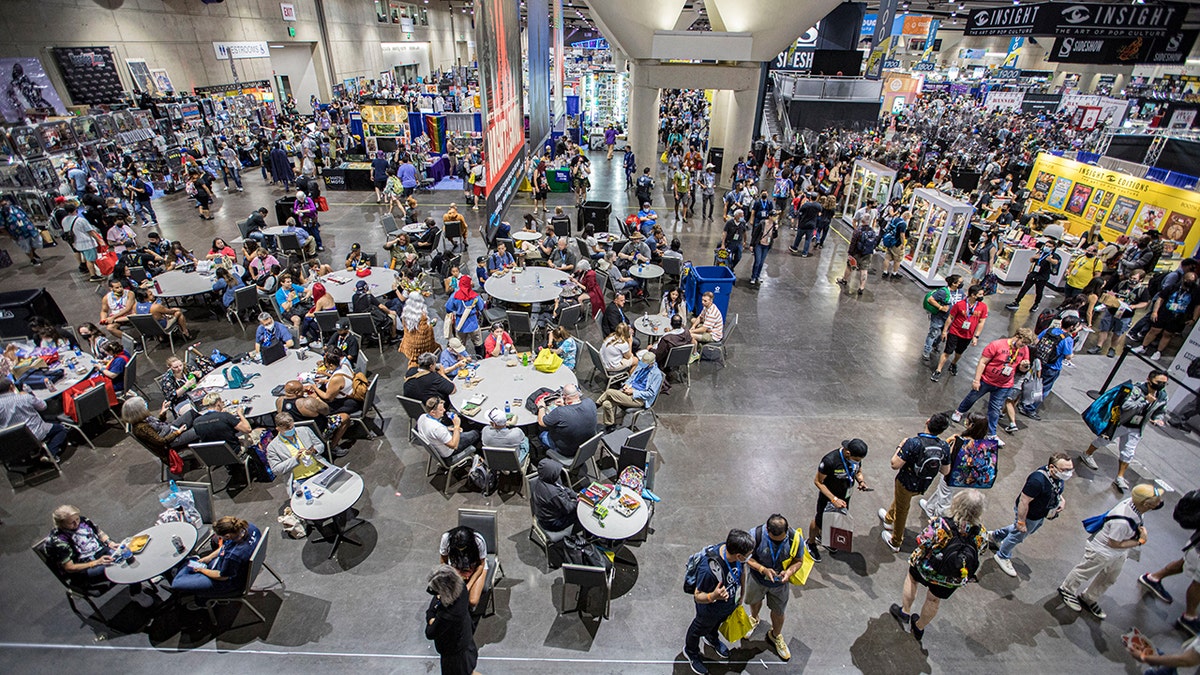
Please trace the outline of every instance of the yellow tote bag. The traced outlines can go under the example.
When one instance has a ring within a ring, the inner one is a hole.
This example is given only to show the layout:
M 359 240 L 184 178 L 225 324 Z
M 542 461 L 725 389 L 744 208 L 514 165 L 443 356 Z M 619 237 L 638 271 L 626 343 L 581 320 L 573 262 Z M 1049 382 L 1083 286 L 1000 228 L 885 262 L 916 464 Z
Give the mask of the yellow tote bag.
M 803 544 L 803 534 L 801 529 L 797 527 L 792 541 L 789 558 L 783 562 L 784 569 L 788 568 L 797 556 L 801 554 L 801 548 L 803 557 L 801 567 L 787 580 L 794 585 L 804 585 L 813 567 L 815 562 L 809 553 L 806 545 Z
M 554 373 L 562 364 L 564 360 L 552 350 L 548 349 L 542 349 L 537 355 L 534 361 L 534 366 L 537 371 L 548 373 Z
M 737 642 L 751 633 L 753 627 L 749 616 L 745 610 L 745 605 L 739 604 L 735 610 L 730 615 L 719 627 L 719 631 L 721 635 L 727 643 L 732 644 Z

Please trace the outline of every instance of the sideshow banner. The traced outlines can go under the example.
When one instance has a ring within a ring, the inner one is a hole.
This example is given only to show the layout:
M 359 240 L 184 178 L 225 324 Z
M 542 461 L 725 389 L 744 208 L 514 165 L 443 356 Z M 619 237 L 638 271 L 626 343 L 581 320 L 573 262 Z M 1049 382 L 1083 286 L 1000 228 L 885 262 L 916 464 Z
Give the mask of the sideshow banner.
M 517 0 L 478 0 L 476 7 L 476 42 L 479 55 L 479 76 L 485 124 L 483 132 L 485 193 L 489 228 L 498 224 L 522 177 L 524 142 L 524 122 L 522 108 L 521 54 L 519 8 Z
M 72 103 L 76 105 L 118 104 L 125 95 L 115 63 L 114 55 L 109 47 L 99 46 L 90 47 L 71 47 L 51 49 L 62 76 Z
M 151 71 L 144 59 L 127 59 L 125 61 L 130 73 L 136 91 L 143 93 L 157 93 L 156 88 Z
M 0 114 L 6 122 L 19 123 L 23 121 L 26 110 L 34 110 L 51 115 L 68 115 L 66 109 L 44 70 L 38 58 L 5 58 L 0 60 L 0 80 L 3 84 L 3 96 L 0 96 Z
M 1070 234 L 1079 235 L 1096 224 L 1102 224 L 1101 235 L 1110 242 L 1123 234 L 1135 239 L 1150 230 L 1161 230 L 1166 245 L 1163 252 L 1170 254 L 1180 247 L 1182 256 L 1192 255 L 1200 241 L 1200 231 L 1194 226 L 1200 215 L 1200 194 L 1148 180 L 1059 157 L 1043 153 L 1036 158 L 1028 183 L 1032 210 L 1042 209 L 1061 213 L 1067 220 L 1065 227 Z
M 1200 390 L 1200 379 L 1189 377 L 1187 373 L 1188 367 L 1194 359 L 1200 358 L 1200 322 L 1198 322 L 1188 334 L 1186 339 L 1172 361 L 1168 371 L 1171 376 L 1185 383 L 1194 390 Z M 1190 393 L 1182 389 L 1175 390 L 1172 383 L 1173 390 L 1169 391 L 1168 406 L 1171 411 L 1177 412 L 1185 408 L 1185 403 L 1190 403 L 1194 398 Z

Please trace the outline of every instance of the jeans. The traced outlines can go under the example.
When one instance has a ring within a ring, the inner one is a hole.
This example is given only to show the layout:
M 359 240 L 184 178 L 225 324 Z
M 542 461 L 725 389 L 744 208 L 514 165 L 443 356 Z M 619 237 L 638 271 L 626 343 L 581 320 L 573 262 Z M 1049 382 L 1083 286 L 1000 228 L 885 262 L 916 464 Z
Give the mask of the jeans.
M 1061 374 L 1061 369 L 1055 370 L 1049 368 L 1043 367 L 1042 372 L 1043 383 L 1042 400 L 1030 406 L 1024 406 L 1027 411 L 1034 412 L 1042 405 L 1050 394 L 1053 386 L 1056 381 Z
M 754 244 L 753 253 L 754 258 L 751 276 L 751 280 L 759 280 L 768 254 L 772 247 L 768 245 Z
M 308 224 L 303 227 L 314 239 L 318 248 L 323 247 L 319 224 L 314 217 Z
M 735 269 L 743 254 L 743 247 L 742 242 L 739 240 L 733 242 L 727 246 L 729 253 L 728 265 L 730 270 Z
M 712 219 L 714 207 L 714 200 L 715 194 L 702 194 L 702 218 Z
M 230 166 L 223 168 L 223 178 L 224 186 L 228 189 L 230 177 L 232 177 L 237 187 L 242 188 L 240 173 L 240 168 Z
M 1003 409 L 1004 404 L 1011 387 L 998 387 L 982 381 L 979 390 L 971 389 L 955 410 L 962 415 L 968 412 L 977 400 L 985 395 L 989 395 L 987 414 L 989 436 L 994 436 L 1000 415 Z
M 57 423 L 50 424 L 50 430 L 42 440 L 46 445 L 53 456 L 58 457 L 61 451 L 68 434 L 68 429 L 61 424 Z
M 134 199 L 133 204 L 133 211 L 135 220 L 140 222 L 144 219 L 150 222 L 157 224 L 157 216 L 153 208 L 150 200 L 143 201 Z M 149 214 L 148 219 L 142 214 Z
M 713 644 L 720 644 L 719 628 L 721 624 L 737 607 L 732 603 L 720 603 L 730 606 L 728 611 L 715 610 L 709 605 L 701 605 L 697 604 L 695 617 L 689 626 L 685 639 L 684 655 L 689 658 L 700 656 L 700 638 L 706 638 Z
M 829 222 L 818 223 L 815 236 L 817 245 L 823 246 L 829 230 L 830 226 Z
M 928 357 L 938 346 L 941 340 L 941 335 L 949 314 L 935 314 L 930 316 L 930 321 L 928 330 L 923 349 L 923 356 Z
M 1014 548 L 1042 526 L 1044 519 L 1026 519 L 1026 531 L 1022 532 L 1018 529 L 1015 521 L 1016 517 L 1014 512 L 1014 524 L 994 531 L 990 534 L 993 540 L 1000 541 L 998 557 L 1006 560 L 1011 559 Z
M 814 231 L 811 225 L 806 224 L 798 230 L 791 247 L 792 250 L 800 249 L 802 239 L 805 245 L 801 253 L 808 254 Z
M 568 455 L 554 443 L 548 431 L 542 431 L 538 437 L 545 448 L 558 454 L 566 456 L 574 456 L 574 452 Z

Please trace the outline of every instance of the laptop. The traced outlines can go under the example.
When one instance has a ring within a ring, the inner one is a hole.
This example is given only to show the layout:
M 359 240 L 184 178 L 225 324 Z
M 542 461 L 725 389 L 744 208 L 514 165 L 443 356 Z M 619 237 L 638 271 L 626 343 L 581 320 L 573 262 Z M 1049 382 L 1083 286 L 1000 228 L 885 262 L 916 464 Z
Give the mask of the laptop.
M 261 348 L 260 352 L 263 365 L 269 365 L 285 357 L 287 352 L 285 344 L 281 341 L 275 341 L 269 346 Z

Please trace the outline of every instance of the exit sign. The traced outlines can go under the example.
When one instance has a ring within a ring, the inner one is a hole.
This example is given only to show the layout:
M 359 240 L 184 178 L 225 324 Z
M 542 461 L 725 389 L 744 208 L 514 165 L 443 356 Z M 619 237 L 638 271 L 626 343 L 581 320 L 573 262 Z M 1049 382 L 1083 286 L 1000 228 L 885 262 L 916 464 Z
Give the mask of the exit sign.
M 296 21 L 297 19 L 295 7 L 293 3 L 282 3 L 280 4 L 283 20 L 288 21 Z

